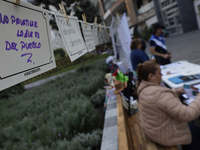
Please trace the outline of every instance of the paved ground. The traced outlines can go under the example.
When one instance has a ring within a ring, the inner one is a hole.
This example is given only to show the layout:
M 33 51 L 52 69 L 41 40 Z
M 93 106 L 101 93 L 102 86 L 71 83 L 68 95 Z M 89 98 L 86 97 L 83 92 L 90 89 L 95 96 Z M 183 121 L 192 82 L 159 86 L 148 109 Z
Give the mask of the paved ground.
M 109 97 L 108 96 L 107 103 L 106 113 L 105 115 L 104 126 L 102 140 L 101 146 L 101 150 L 118 150 L 118 134 L 117 119 L 117 115 L 116 100 L 113 100 Z
M 172 54 L 172 62 L 173 62 L 181 60 L 186 60 L 193 63 L 200 64 L 200 30 L 196 30 L 191 32 L 181 34 L 176 36 L 166 38 L 165 41 L 166 41 L 166 45 L 168 49 Z M 147 47 L 146 51 L 149 55 L 149 45 L 147 42 Z

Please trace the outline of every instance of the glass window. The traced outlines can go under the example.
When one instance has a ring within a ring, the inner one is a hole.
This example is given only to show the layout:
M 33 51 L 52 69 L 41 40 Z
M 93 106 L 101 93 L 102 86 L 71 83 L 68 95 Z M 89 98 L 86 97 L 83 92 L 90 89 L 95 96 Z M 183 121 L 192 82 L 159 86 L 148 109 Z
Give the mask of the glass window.
M 181 21 L 180 16 L 176 16 L 177 24 L 181 24 Z
M 175 23 L 174 22 L 174 18 L 170 18 L 169 21 L 170 26 L 174 25 Z
M 143 4 L 143 1 L 141 0 L 136 0 L 137 8 L 140 9 Z
M 163 12 L 163 17 L 165 22 L 167 19 L 166 18 L 166 14 L 167 13 Z
M 167 14 L 168 17 L 174 14 L 174 12 L 172 12 L 170 13 Z
M 162 8 L 165 7 L 170 4 L 170 1 L 168 0 L 165 1 L 161 3 Z
M 172 28 L 169 30 L 170 34 L 172 34 L 176 33 L 176 28 Z
M 173 6 L 169 8 L 166 10 L 167 12 L 170 11 L 170 10 L 178 7 L 176 4 L 175 6 Z

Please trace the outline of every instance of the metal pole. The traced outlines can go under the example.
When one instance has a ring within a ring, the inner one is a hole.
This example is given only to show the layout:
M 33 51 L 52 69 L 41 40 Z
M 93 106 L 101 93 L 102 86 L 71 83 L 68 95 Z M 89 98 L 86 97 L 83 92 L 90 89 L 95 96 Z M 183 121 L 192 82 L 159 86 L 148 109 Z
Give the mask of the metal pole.
M 81 55 L 81 60 L 84 72 L 85 74 L 86 72 L 84 64 L 83 57 Z

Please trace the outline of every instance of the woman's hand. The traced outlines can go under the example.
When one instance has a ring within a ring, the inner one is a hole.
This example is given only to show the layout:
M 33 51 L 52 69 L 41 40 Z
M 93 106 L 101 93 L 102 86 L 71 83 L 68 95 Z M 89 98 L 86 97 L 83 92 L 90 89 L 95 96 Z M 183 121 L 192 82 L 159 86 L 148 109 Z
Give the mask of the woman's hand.
M 180 96 L 181 94 L 185 94 L 184 88 L 182 86 L 181 88 L 175 89 L 177 95 Z
M 165 59 L 166 59 L 170 56 L 168 54 L 164 54 L 161 56 Z
M 172 57 L 171 53 L 170 55 L 169 53 L 169 59 L 173 58 Z

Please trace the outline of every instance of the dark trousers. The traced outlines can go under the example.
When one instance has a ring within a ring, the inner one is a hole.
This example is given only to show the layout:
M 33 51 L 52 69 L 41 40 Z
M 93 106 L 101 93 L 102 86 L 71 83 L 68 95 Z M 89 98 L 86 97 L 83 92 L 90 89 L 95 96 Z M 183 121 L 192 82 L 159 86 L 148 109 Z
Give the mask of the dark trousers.
M 192 143 L 189 145 L 182 145 L 182 150 L 200 150 L 200 128 L 196 126 L 192 125 L 189 124 L 189 126 L 192 136 Z

